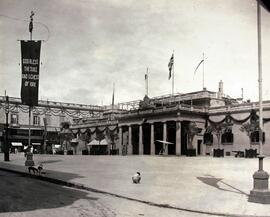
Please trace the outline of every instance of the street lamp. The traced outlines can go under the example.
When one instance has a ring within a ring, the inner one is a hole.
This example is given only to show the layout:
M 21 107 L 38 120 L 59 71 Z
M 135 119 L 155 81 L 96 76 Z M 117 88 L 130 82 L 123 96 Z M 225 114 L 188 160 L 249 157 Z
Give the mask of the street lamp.
M 257 23 L 258 45 L 258 71 L 259 93 L 259 150 L 260 150 L 258 158 L 259 158 L 259 169 L 253 175 L 253 188 L 250 192 L 249 199 L 250 202 L 253 202 L 269 204 L 270 202 L 270 192 L 268 188 L 268 184 L 269 174 L 265 171 L 263 169 L 263 157 L 264 159 L 262 142 L 263 128 L 263 116 L 262 93 L 262 74 L 261 41 L 261 4 L 266 7 L 266 9 L 270 11 L 270 6 L 268 1 L 264 0 L 257 0 Z

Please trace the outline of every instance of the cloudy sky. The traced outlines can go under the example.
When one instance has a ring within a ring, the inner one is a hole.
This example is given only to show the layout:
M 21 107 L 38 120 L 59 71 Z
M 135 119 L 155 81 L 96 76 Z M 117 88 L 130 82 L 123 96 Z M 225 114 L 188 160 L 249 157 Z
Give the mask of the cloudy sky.
M 194 69 L 202 58 L 202 54 L 205 53 L 205 85 L 208 90 L 217 91 L 219 81 L 223 80 L 225 93 L 233 97 L 241 97 L 241 88 L 244 88 L 244 99 L 258 100 L 258 90 L 256 8 L 256 0 L 81 0 L 50 0 L 46 1 L 30 0 L 0 0 L 0 95 L 4 95 L 5 89 L 10 96 L 20 97 L 21 80 L 20 55 L 20 48 L 19 39 L 29 39 L 28 24 L 31 10 L 35 11 L 33 39 L 42 39 L 41 59 L 39 95 L 40 99 L 89 104 L 111 104 L 113 82 L 115 82 L 115 102 L 121 102 L 142 99 L 145 93 L 144 74 L 149 67 L 149 97 L 171 93 L 171 80 L 168 80 L 168 62 L 173 51 L 175 56 L 175 92 L 183 93 L 202 90 L 202 67 L 200 67 L 194 77 Z M 263 99 L 270 99 L 270 14 L 262 9 L 263 77 Z

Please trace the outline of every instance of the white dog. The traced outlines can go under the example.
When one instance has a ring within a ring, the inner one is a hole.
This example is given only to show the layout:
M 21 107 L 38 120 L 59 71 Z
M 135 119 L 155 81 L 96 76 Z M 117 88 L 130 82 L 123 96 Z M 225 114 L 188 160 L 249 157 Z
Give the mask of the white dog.
M 133 183 L 137 184 L 140 183 L 141 177 L 141 176 L 140 172 L 135 173 L 132 177 L 132 179 Z

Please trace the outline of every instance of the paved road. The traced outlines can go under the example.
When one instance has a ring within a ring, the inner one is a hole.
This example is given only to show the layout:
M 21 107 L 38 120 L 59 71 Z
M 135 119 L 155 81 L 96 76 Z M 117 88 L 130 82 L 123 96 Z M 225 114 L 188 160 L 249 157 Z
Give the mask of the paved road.
M 86 217 L 90 216 L 107 217 L 118 216 L 122 217 L 135 216 L 147 216 L 151 217 L 160 216 L 169 216 L 173 217 L 180 216 L 186 217 L 207 216 L 193 213 L 155 207 L 140 203 L 107 195 L 84 191 L 53 184 L 38 180 L 7 172 L 0 171 L 0 216 L 3 217 L 57 217 L 61 216 L 76 217 Z

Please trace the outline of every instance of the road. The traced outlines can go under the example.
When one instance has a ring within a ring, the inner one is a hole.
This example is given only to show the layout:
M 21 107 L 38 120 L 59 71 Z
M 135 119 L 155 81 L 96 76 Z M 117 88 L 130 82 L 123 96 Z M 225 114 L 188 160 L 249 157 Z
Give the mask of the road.
M 108 195 L 79 190 L 49 183 L 16 174 L 0 171 L 0 217 L 57 217 L 61 216 L 74 217 L 86 217 L 90 216 L 107 217 L 118 216 L 122 217 L 135 216 L 147 216 L 151 217 L 160 216 L 167 216 L 171 217 L 182 216 L 186 217 L 207 216 L 200 214 L 187 212 L 164 208 L 160 208 L 137 202 Z

